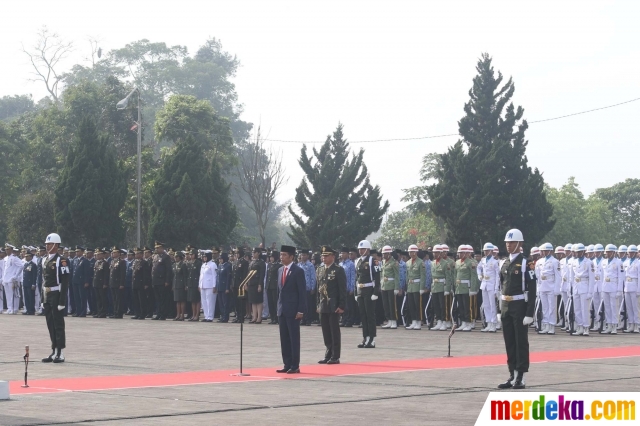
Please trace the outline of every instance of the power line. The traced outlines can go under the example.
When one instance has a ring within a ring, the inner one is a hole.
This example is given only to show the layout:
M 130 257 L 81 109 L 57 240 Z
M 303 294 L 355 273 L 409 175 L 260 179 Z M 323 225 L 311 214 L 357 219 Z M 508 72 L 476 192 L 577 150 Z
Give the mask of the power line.
M 615 104 L 598 108 L 570 114 L 541 120 L 531 121 L 530 124 L 543 122 L 556 120 L 564 118 L 583 114 L 610 108 L 626 104 L 640 100 L 640 98 L 636 98 L 634 99 Z

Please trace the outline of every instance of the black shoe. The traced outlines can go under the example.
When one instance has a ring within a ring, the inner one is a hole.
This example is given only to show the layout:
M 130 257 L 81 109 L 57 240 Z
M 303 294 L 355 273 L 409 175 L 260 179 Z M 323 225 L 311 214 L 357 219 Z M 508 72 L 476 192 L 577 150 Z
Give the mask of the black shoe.
M 233 320 L 232 323 L 239 323 L 240 322 L 237 318 Z
M 136 319 L 140 320 L 145 320 L 145 317 L 143 316 L 141 316 Z
M 223 323 L 227 323 L 230 321 L 227 319 L 223 320 L 217 322 Z
M 501 389 L 508 389 L 513 387 L 514 375 L 514 374 L 515 373 L 511 372 L 509 377 L 507 381 L 498 385 L 498 388 Z
M 153 319 L 153 315 L 151 314 L 148 315 L 144 318 L 149 319 Z
M 367 345 L 366 346 L 365 341 L 363 341 L 360 345 L 359 343 L 357 347 L 360 348 L 365 348 Z
M 53 362 L 55 354 L 55 350 L 47 357 L 42 359 L 42 362 L 45 363 L 49 363 Z
M 331 359 L 326 363 L 329 364 L 340 364 L 340 360 L 338 359 Z
M 158 320 L 164 321 L 167 319 L 164 317 L 159 317 Z
M 375 348 L 375 340 L 371 340 L 365 347 L 366 348 Z
M 300 369 L 299 368 L 295 369 L 291 368 L 293 369 L 288 370 L 287 373 L 288 374 L 298 374 L 300 373 Z
M 137 316 L 133 316 L 129 319 L 133 319 L 136 320 L 140 318 Z
M 42 312 L 38 313 L 37 312 L 36 316 L 42 316 L 46 315 Z
M 525 389 L 524 374 L 525 373 L 520 372 L 519 371 L 513 384 L 513 389 Z
M 290 369 L 286 367 L 285 368 L 277 370 L 275 371 L 278 373 L 288 373 L 288 372 Z
M 75 314 L 70 315 L 73 317 L 78 317 L 78 315 L 74 313 Z
M 65 361 L 64 355 L 62 354 L 60 354 L 53 359 L 53 363 L 64 363 Z
M 86 316 L 86 314 L 82 314 L 84 315 L 79 315 L 76 317 L 85 318 Z
M 323 359 L 319 361 L 318 360 L 318 364 L 327 364 L 329 361 L 330 360 L 326 358 L 324 359 Z
M 348 323 L 344 325 L 346 326 L 345 327 L 349 328 L 353 327 L 353 324 Z

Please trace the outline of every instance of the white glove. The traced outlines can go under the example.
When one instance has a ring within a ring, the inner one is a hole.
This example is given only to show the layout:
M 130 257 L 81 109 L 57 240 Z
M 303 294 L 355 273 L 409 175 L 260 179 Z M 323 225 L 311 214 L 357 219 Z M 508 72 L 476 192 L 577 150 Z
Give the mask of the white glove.
M 378 296 L 374 294 L 374 295 L 371 296 L 371 300 L 374 301 L 378 299 Z
M 422 295 L 423 295 L 425 291 L 426 290 L 422 290 L 422 289 L 419 291 L 421 296 Z
M 354 295 L 356 302 L 358 300 L 359 296 L 360 295 Z
M 58 310 L 60 311 L 64 309 L 66 307 L 64 306 L 58 305 Z
M 525 317 L 523 320 L 523 325 L 527 326 L 533 323 L 533 318 L 531 317 Z
M 43 309 L 44 309 L 44 305 L 45 304 L 41 303 L 40 308 Z
M 588 293 L 587 295 L 587 299 L 592 299 L 593 295 L 594 294 Z
M 474 296 L 477 295 L 477 292 L 471 292 L 470 290 L 470 296 Z
M 444 296 L 448 296 L 450 293 L 451 292 L 445 291 L 444 294 Z
M 619 291 L 616 293 L 616 297 L 619 298 L 623 297 L 622 296 L 622 292 L 620 291 Z
M 399 290 L 394 290 L 394 295 L 398 295 L 399 294 Z

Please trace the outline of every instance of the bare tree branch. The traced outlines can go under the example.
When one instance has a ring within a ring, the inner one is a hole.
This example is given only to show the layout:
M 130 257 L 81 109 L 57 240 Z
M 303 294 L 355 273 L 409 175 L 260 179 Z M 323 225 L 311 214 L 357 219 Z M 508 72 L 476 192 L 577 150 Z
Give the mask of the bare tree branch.
M 282 152 L 275 152 L 271 147 L 265 149 L 259 126 L 254 140 L 248 143 L 241 153 L 241 158 L 237 167 L 241 188 L 249 197 L 251 203 L 245 202 L 255 215 L 262 243 L 266 244 L 265 230 L 269 222 L 271 210 L 278 191 L 287 180 L 284 174 L 285 169 L 282 163 Z
M 62 40 L 58 34 L 50 32 L 45 25 L 38 32 L 38 39 L 32 51 L 27 50 L 23 45 L 22 50 L 29 58 L 33 68 L 35 77 L 32 81 L 42 81 L 45 85 L 47 90 L 55 102 L 58 103 L 58 89 L 61 78 L 57 71 L 60 61 L 64 59 L 73 50 L 73 46 L 72 42 L 66 42 Z

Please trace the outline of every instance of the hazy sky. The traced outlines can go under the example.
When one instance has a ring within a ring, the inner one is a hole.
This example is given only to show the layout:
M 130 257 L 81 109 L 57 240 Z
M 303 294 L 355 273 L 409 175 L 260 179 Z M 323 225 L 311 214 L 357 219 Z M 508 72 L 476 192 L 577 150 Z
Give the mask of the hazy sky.
M 77 45 L 67 64 L 83 61 L 89 52 L 88 36 L 99 38 L 104 52 L 142 38 L 187 46 L 192 54 L 210 35 L 221 40 L 225 49 L 239 58 L 242 65 L 234 82 L 245 109 L 242 119 L 261 125 L 270 139 L 321 141 L 342 121 L 349 141 L 412 137 L 457 133 L 457 121 L 461 119 L 479 55 L 486 51 L 494 57 L 494 68 L 515 81 L 515 105 L 522 105 L 529 122 L 600 107 L 640 97 L 640 2 L 636 1 L 396 1 L 214 1 L 7 2 L 3 6 L 0 51 L 2 62 L 0 96 L 32 93 L 37 100 L 45 94 L 41 83 L 28 82 L 30 67 L 20 46 L 33 44 L 36 31 L 44 24 Z M 560 187 L 573 174 L 585 193 L 639 175 L 638 156 L 640 101 L 614 108 L 546 123 L 532 124 L 527 134 L 529 163 L 542 171 L 547 182 Z M 430 152 L 443 152 L 457 137 L 351 145 L 355 148 L 363 147 L 373 184 L 379 184 L 393 211 L 401 208 L 402 189 L 416 185 L 422 156 Z M 302 145 L 272 142 L 282 149 L 290 178 L 279 199 L 291 199 L 302 176 L 297 160 Z

